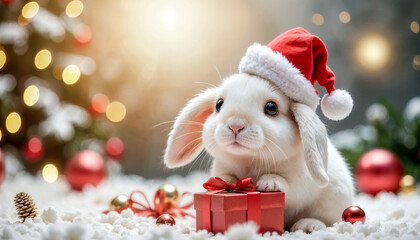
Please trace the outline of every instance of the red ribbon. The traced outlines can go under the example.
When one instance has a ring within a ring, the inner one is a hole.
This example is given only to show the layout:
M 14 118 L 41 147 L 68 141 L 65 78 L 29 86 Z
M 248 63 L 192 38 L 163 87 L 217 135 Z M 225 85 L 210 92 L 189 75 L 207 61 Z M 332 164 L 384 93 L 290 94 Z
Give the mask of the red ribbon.
M 164 206 L 165 192 L 162 190 L 158 190 L 155 195 L 154 210 L 152 207 L 145 193 L 141 191 L 137 190 L 138 191 L 133 191 L 130 195 L 128 202 L 128 206 L 117 209 L 116 212 L 120 213 L 124 210 L 129 208 L 136 214 L 140 216 L 147 217 L 151 216 L 156 218 L 163 214 L 167 214 L 171 215 L 175 217 L 179 216 L 183 217 L 188 216 L 193 217 L 195 216 L 184 211 L 190 208 L 194 205 L 193 201 L 192 201 L 184 205 L 165 209 Z M 142 203 L 133 199 L 136 194 L 139 194 L 140 198 L 144 200 L 145 203 Z M 179 197 L 178 203 L 187 195 L 192 195 L 191 193 L 185 192 Z M 108 213 L 111 211 L 107 211 L 103 213 Z
M 216 177 L 211 177 L 207 182 L 203 184 L 204 188 L 210 191 L 203 196 L 202 203 L 203 224 L 203 228 L 210 232 L 211 232 L 211 195 L 224 191 L 233 192 L 243 193 L 247 194 L 247 221 L 254 221 L 259 227 L 261 224 L 261 199 L 260 192 L 257 192 L 255 184 L 252 182 L 252 178 L 248 177 L 241 179 L 235 184 L 225 182 L 223 179 Z

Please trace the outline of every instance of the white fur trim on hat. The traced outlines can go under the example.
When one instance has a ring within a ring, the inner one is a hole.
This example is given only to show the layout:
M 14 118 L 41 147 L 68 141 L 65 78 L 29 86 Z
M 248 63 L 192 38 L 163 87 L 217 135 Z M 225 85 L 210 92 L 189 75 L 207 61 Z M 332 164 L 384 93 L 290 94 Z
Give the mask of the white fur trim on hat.
M 319 103 L 319 98 L 311 82 L 302 75 L 299 69 L 295 67 L 280 53 L 272 51 L 269 47 L 255 43 L 248 48 L 245 56 L 241 60 L 239 67 L 239 72 L 253 74 L 271 81 L 280 88 L 282 92 L 293 100 L 305 104 L 314 110 L 315 110 Z
M 350 113 L 353 107 L 353 101 L 350 95 L 347 91 L 339 89 L 337 89 L 329 94 L 325 94 L 322 99 L 321 104 L 321 108 L 324 115 L 328 118 L 332 120 L 341 120 L 347 117 Z

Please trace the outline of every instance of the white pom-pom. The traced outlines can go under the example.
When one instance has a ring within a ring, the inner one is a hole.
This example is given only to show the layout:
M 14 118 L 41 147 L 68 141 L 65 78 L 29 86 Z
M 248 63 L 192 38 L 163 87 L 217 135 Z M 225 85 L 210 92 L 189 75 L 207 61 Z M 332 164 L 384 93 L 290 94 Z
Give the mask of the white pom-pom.
M 353 107 L 353 100 L 348 92 L 344 90 L 338 89 L 329 94 L 325 94 L 322 99 L 321 104 L 321 108 L 324 115 L 328 118 L 332 120 L 341 120 L 347 117 L 350 113 Z

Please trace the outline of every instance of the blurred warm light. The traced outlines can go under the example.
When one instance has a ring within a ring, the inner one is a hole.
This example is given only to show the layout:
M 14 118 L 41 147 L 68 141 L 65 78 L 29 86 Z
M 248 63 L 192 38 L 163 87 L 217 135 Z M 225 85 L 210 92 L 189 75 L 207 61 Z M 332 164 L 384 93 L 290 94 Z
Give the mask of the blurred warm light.
M 0 128 L 0 143 L 2 138 L 2 132 Z
M 419 33 L 420 29 L 419 23 L 415 21 L 412 21 L 410 25 L 410 28 L 413 33 Z
M 24 18 L 22 14 L 19 14 L 17 21 L 19 25 L 23 26 L 27 26 L 25 25 L 29 24 L 28 18 L 27 20 L 25 17 Z
M 113 122 L 118 122 L 122 121 L 125 117 L 126 113 L 126 109 L 124 105 L 121 102 L 115 101 L 109 104 L 106 110 L 106 115 L 109 120 Z
M 350 22 L 351 18 L 350 14 L 348 12 L 344 11 L 343 11 L 339 14 L 339 18 L 342 23 L 346 23 Z
M 82 13 L 84 6 L 82 2 L 78 0 L 74 0 L 67 4 L 65 11 L 67 16 L 71 18 L 75 18 L 79 16 Z
M 28 19 L 32 18 L 37 14 L 39 10 L 39 6 L 37 2 L 33 1 L 32 1 L 25 4 L 22 9 L 22 16 Z
M 62 78 L 65 83 L 69 85 L 75 84 L 79 79 L 81 74 L 80 69 L 75 65 L 70 65 L 66 67 L 65 67 L 62 73 Z
M 91 31 L 89 27 L 84 25 L 80 25 L 80 26 L 76 28 L 74 35 L 75 40 L 77 44 L 82 45 L 84 45 L 90 42 L 92 35 Z
M 51 183 L 55 182 L 58 178 L 58 170 L 55 165 L 51 164 L 47 164 L 43 167 L 42 172 L 42 174 L 43 178 L 46 182 Z
M 420 70 L 420 55 L 416 55 L 413 59 L 413 66 L 416 70 Z
M 95 94 L 92 98 L 91 103 L 91 109 L 98 113 L 105 113 L 106 110 L 109 104 L 109 100 L 107 96 L 103 94 L 99 93 L 100 94 Z
M 33 153 L 37 153 L 41 152 L 43 148 L 41 139 L 37 138 L 38 137 L 34 137 L 30 139 L 27 144 L 28 144 L 28 147 L 29 151 Z
M 324 23 L 324 19 L 323 15 L 322 15 L 318 13 L 314 14 L 312 17 L 312 21 L 315 25 L 320 26 Z
M 49 66 L 50 62 L 51 64 L 52 57 L 51 53 L 49 50 L 45 49 L 41 50 L 36 54 L 34 61 L 35 65 L 38 69 L 44 69 Z
M 55 78 L 59 80 L 63 79 L 62 78 L 63 71 L 64 69 L 64 65 L 60 64 L 57 65 L 53 68 L 53 72 L 52 73 L 54 77 Z
M 13 112 L 9 114 L 6 119 L 6 123 L 5 123 L 7 131 L 13 134 L 14 133 L 18 132 L 21 126 L 21 119 L 20 115 L 16 112 Z
M 2 50 L 0 50 L 0 69 L 2 69 L 6 62 L 6 55 L 4 51 Z
M 177 13 L 174 9 L 164 9 L 162 12 L 161 17 L 161 21 L 164 26 L 168 27 L 172 27 L 177 25 L 179 20 L 179 17 Z
M 382 69 L 387 66 L 391 59 L 391 45 L 388 39 L 383 36 L 379 34 L 374 33 L 370 33 L 362 37 L 356 44 L 356 57 L 357 61 L 361 64 L 361 66 L 370 71 L 378 71 Z
M 40 93 L 38 87 L 34 85 L 30 85 L 30 86 L 26 88 L 23 94 L 23 98 L 25 105 L 30 106 L 32 106 L 36 104 L 39 99 Z

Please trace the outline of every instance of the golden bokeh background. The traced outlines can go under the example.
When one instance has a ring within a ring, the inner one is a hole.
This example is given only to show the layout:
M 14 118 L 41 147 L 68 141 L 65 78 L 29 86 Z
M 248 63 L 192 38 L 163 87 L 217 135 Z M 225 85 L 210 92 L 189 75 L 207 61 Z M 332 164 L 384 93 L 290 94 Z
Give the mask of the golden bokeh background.
M 111 122 L 116 134 L 125 143 L 125 153 L 121 162 L 125 173 L 138 174 L 147 177 L 161 177 L 176 173 L 185 174 L 197 169 L 204 170 L 209 168 L 211 163 L 208 159 L 201 158 L 193 164 L 176 170 L 169 170 L 162 164 L 162 157 L 172 122 L 187 101 L 203 90 L 218 84 L 226 77 L 237 72 L 237 67 L 248 46 L 255 42 L 267 44 L 279 34 L 291 28 L 300 26 L 321 37 L 329 51 L 329 65 L 337 76 L 337 88 L 348 89 L 356 103 L 352 115 L 344 121 L 338 122 L 329 121 L 319 114 L 331 133 L 344 129 L 353 128 L 365 120 L 364 112 L 368 105 L 382 98 L 387 98 L 399 108 L 411 98 L 420 94 L 420 47 L 419 40 L 420 4 L 415 1 L 407 1 L 403 3 L 375 1 L 368 3 L 361 0 L 353 1 L 292 0 L 288 1 L 266 0 L 262 1 L 240 0 L 225 1 L 221 0 L 133 0 L 115 1 L 111 0 L 85 1 L 73 0 L 59 2 L 43 1 L 25 1 L 16 21 L 19 25 L 25 27 L 40 14 L 45 14 L 42 8 L 49 4 L 55 4 L 57 9 L 61 9 L 61 20 L 66 21 L 66 34 L 50 36 L 51 40 L 58 43 L 64 42 L 70 52 L 77 48 L 77 55 L 65 54 L 51 46 L 43 44 L 35 44 L 37 54 L 28 60 L 34 70 L 48 72 L 53 80 L 64 84 L 66 88 L 58 88 L 60 93 L 73 94 L 74 99 L 63 99 L 87 108 L 86 104 L 77 99 L 77 94 L 88 96 L 92 108 L 95 112 L 103 114 L 105 120 Z M 22 100 L 26 107 L 33 107 L 40 103 L 44 87 L 33 82 L 24 86 Z M 26 119 L 17 112 L 11 112 L 7 117 L 4 128 L 0 132 L 0 142 L 7 134 L 19 132 Z M 53 165 L 45 165 L 42 174 L 51 181 L 55 181 L 57 168 Z M 0 45 L 0 70 L 13 60 Z M 65 42 L 64 36 L 74 35 L 74 42 Z M 76 86 L 87 86 L 76 93 Z M 326 92 L 321 89 L 320 97 Z

